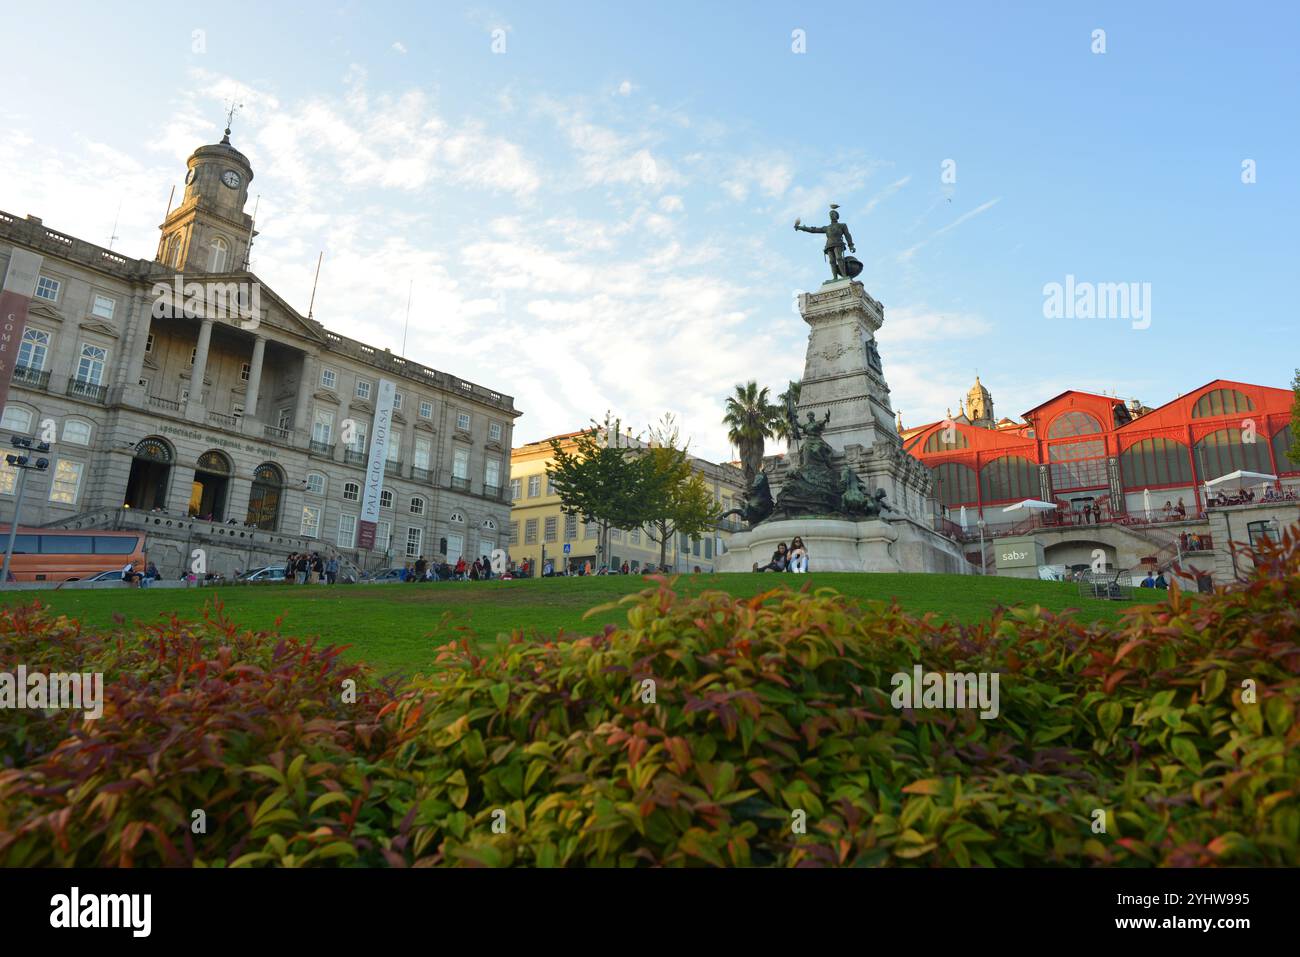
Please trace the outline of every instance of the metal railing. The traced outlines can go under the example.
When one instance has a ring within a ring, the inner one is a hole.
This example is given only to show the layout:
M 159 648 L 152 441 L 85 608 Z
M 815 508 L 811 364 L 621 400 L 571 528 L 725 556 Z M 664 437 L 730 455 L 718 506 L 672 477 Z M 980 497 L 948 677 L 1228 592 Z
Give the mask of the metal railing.
M 433 473 L 429 469 L 412 466 L 410 472 L 410 479 L 421 482 L 429 482 Z
M 47 389 L 49 381 L 50 370 L 39 370 L 25 366 L 16 366 L 13 371 L 12 383 L 38 389 Z
M 181 405 L 179 401 L 164 398 L 150 395 L 146 400 L 148 406 L 174 412 L 179 412 Z
M 269 439 L 285 444 L 290 444 L 292 440 L 292 434 L 291 430 L 268 425 L 264 425 L 264 436 Z
M 384 467 L 385 475 L 400 477 L 402 469 L 402 463 L 397 460 L 386 460 Z
M 309 443 L 309 453 L 332 458 L 335 447 L 333 444 L 322 442 L 312 439 Z
M 468 492 L 470 489 L 470 480 L 471 479 L 453 476 L 451 479 L 451 488 L 455 490 L 464 491 Z
M 490 485 L 485 483 L 483 487 L 483 495 L 490 498 L 496 499 L 500 499 L 503 490 L 501 486 L 497 485 Z
M 350 448 L 346 448 L 344 452 L 344 464 L 359 465 L 363 466 L 367 464 L 367 453 Z
M 68 382 L 66 392 L 68 396 L 86 399 L 100 404 L 104 403 L 107 390 L 106 386 L 97 384 L 84 380 L 74 378 Z

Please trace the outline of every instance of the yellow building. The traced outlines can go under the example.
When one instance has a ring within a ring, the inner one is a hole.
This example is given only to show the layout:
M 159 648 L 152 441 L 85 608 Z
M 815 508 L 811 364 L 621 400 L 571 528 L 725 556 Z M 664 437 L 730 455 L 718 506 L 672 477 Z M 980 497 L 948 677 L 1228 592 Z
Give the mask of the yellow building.
M 594 571 L 606 563 L 599 551 L 599 526 L 594 523 L 587 525 L 580 516 L 563 514 L 559 496 L 551 489 L 546 471 L 553 457 L 549 438 L 512 449 L 510 493 L 512 506 L 509 524 L 508 549 L 510 560 L 520 566 L 526 559 L 536 574 L 542 574 L 548 564 L 559 574 L 567 567 L 576 571 L 589 561 Z M 698 566 L 703 573 L 713 571 L 716 557 L 725 546 L 731 532 L 741 530 L 735 519 L 728 519 L 712 536 L 690 539 L 677 534 L 667 547 L 666 562 L 669 571 L 690 572 Z M 609 537 L 609 566 L 618 568 L 626 561 L 630 572 L 640 572 L 660 561 L 660 544 L 644 529 L 611 529 Z M 693 469 L 704 478 L 713 493 L 719 514 L 741 504 L 744 493 L 743 474 L 731 464 L 716 464 L 692 457 Z M 575 451 L 580 431 L 556 436 L 566 451 Z

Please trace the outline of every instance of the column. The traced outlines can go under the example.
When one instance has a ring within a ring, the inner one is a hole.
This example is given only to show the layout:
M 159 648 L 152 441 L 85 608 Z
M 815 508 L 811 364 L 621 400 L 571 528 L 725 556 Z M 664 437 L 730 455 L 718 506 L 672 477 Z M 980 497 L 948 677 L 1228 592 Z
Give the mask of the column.
M 243 433 L 261 435 L 261 421 L 257 414 L 257 408 L 266 342 L 266 338 L 260 335 L 255 337 L 245 398 L 244 420 L 241 424 Z
M 205 318 L 201 322 L 194 363 L 191 370 L 190 385 L 190 396 L 186 408 L 186 418 L 195 421 L 204 421 L 206 413 L 202 398 L 204 381 L 212 331 L 213 319 Z
M 309 416 L 315 376 L 315 358 L 304 352 L 298 384 L 293 428 L 300 433 L 304 444 L 311 438 L 311 423 Z

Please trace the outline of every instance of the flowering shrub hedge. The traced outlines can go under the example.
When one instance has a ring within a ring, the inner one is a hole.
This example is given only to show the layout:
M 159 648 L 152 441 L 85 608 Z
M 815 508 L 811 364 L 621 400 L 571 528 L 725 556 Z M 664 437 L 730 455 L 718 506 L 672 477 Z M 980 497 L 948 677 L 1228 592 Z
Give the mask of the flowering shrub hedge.
M 21 661 L 71 671 L 100 665 L 108 679 L 105 716 L 93 723 L 59 713 L 18 723 L 1 711 L 0 864 L 238 864 L 955 866 L 1300 864 L 1300 546 L 1290 535 L 1257 553 L 1255 578 L 1244 588 L 1205 596 L 1171 590 L 1167 601 L 1133 608 L 1120 623 L 1087 625 L 1037 609 L 999 610 L 987 622 L 965 626 L 907 614 L 896 607 L 859 608 L 836 594 L 777 591 L 740 601 L 718 592 L 682 599 L 667 581 L 627 601 L 627 626 L 539 644 L 516 634 L 501 653 L 482 658 L 461 642 L 438 650 L 439 671 L 394 689 L 309 642 L 240 631 L 220 616 L 99 638 L 34 607 L 0 613 L 0 671 Z M 983 720 L 975 709 L 894 707 L 892 677 L 918 665 L 930 672 L 998 673 L 998 714 Z M 206 832 L 194 833 L 193 811 L 206 810 Z M 345 679 L 357 682 L 355 702 L 341 696 Z

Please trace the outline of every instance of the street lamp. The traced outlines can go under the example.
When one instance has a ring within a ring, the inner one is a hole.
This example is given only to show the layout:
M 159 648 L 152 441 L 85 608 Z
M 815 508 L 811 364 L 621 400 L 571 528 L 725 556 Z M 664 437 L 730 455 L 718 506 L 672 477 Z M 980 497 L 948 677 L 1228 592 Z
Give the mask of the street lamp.
M 27 473 L 32 470 L 43 471 L 49 468 L 49 459 L 43 457 L 32 460 L 31 455 L 20 453 L 6 455 L 7 463 L 18 470 L 15 504 L 0 580 L 7 583 L 9 579 L 11 562 L 25 489 Z M 14 436 L 10 440 L 16 449 L 44 453 L 50 452 L 50 445 L 46 442 L 40 442 L 33 446 L 32 440 L 26 437 Z
M 986 565 L 985 540 L 984 535 L 986 524 L 986 520 L 981 516 L 977 522 L 980 534 L 981 556 L 981 575 L 987 576 Z

